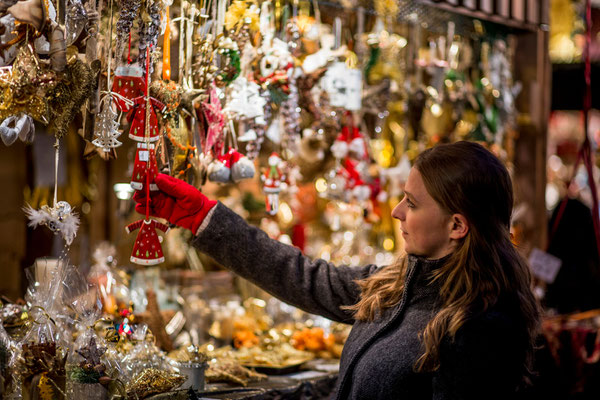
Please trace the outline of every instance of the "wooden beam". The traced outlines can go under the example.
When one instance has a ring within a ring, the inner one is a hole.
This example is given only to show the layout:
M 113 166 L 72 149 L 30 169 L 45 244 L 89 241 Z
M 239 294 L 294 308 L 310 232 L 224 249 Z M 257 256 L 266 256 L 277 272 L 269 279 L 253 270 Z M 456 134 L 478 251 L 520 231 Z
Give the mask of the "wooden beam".
M 452 5 L 446 2 L 443 2 L 431 0 L 418 0 L 420 3 L 456 14 L 461 15 L 480 20 L 503 25 L 513 30 L 522 31 L 536 32 L 539 27 L 537 24 L 533 24 L 526 21 L 519 21 L 504 17 L 496 13 L 490 14 L 483 11 L 468 8 L 463 5 Z

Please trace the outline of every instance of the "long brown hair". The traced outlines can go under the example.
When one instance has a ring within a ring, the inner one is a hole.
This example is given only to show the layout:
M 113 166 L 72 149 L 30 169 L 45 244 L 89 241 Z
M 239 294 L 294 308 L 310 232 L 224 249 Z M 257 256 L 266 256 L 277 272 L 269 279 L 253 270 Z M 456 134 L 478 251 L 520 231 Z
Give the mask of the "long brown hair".
M 415 366 L 418 371 L 433 371 L 439 367 L 439 351 L 442 340 L 446 337 L 453 338 L 459 328 L 474 315 L 484 312 L 496 303 L 502 295 L 512 298 L 518 306 L 518 310 L 529 340 L 525 366 L 529 370 L 533 355 L 533 346 L 539 322 L 539 308 L 531 289 L 531 276 L 527 263 L 516 250 L 510 239 L 510 220 L 513 204 L 513 194 L 511 181 L 508 171 L 496 157 L 480 145 L 472 142 L 459 142 L 437 146 L 421 153 L 416 160 L 414 166 L 420 173 L 427 191 L 442 209 L 451 214 L 459 213 L 467 218 L 470 230 L 439 269 L 435 271 L 432 279 L 440 285 L 441 308 L 429 322 L 421 334 L 425 350 Z M 361 288 L 361 297 L 358 303 L 348 308 L 354 312 L 354 317 L 358 320 L 370 321 L 376 319 L 382 310 L 397 305 L 401 299 L 407 267 L 406 255 L 396 263 L 365 279 L 357 282 Z

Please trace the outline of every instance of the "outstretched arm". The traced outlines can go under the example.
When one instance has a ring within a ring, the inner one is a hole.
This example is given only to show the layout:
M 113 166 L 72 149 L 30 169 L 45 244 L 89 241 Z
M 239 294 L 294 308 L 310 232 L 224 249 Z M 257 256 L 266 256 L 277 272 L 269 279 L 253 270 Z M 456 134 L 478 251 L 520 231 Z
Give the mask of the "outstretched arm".
M 210 200 L 194 187 L 182 181 L 160 173 L 154 180 L 160 190 L 151 194 L 150 207 L 150 214 L 166 219 L 171 223 L 190 230 L 195 234 L 194 245 L 200 250 L 211 256 L 223 265 L 259 286 L 275 296 L 306 311 L 351 324 L 354 320 L 349 312 L 340 310 L 341 306 L 353 305 L 359 300 L 360 290 L 355 281 L 367 277 L 377 268 L 373 265 L 362 267 L 335 266 L 323 260 L 310 260 L 297 249 L 269 238 L 263 231 L 246 223 L 243 219 L 223 205 Z M 142 214 L 146 213 L 146 202 L 145 193 L 137 191 L 133 198 L 137 201 L 136 210 Z
M 347 311 L 343 311 L 339 307 L 355 304 L 359 299 L 360 290 L 355 280 L 367 277 L 378 267 L 371 265 L 364 267 L 335 266 L 321 259 L 312 260 L 302 254 L 300 250 L 270 238 L 261 230 L 248 224 L 239 216 L 219 202 L 210 213 L 206 221 L 199 229 L 193 243 L 199 250 L 213 257 L 216 261 L 242 276 L 278 298 L 311 313 L 322 315 L 331 319 L 347 323 L 353 323 L 352 315 Z

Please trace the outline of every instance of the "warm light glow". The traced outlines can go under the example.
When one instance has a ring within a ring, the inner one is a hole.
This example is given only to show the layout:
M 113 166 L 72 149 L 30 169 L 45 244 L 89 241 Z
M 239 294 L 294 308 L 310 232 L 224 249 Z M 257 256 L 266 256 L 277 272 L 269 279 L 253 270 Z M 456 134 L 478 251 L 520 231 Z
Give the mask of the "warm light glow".
M 118 183 L 113 186 L 113 189 L 118 199 L 123 200 L 129 200 L 134 191 L 131 187 L 129 183 Z
M 325 179 L 324 178 L 320 178 L 316 180 L 315 185 L 317 192 L 322 193 L 326 191 L 327 189 L 327 183 Z
M 386 238 L 383 242 L 383 247 L 386 251 L 390 251 L 393 250 L 394 246 L 394 241 L 390 238 Z
M 435 103 L 431 106 L 430 110 L 432 114 L 436 117 L 437 117 L 441 116 L 442 112 L 442 109 L 440 105 L 436 103 Z
M 407 39 L 401 36 L 400 36 L 398 40 L 396 42 L 396 46 L 398 46 L 399 48 L 403 48 L 408 44 Z
M 278 212 L 281 222 L 285 224 L 290 224 L 293 220 L 293 213 L 290 206 L 285 202 L 281 202 L 279 206 L 279 212 Z

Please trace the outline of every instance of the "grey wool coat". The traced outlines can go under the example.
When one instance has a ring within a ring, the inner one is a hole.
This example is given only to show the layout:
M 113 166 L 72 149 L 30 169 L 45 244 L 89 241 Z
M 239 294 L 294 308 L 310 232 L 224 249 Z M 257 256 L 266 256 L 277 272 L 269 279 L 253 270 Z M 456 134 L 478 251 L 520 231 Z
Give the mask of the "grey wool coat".
M 359 267 L 341 266 L 337 267 L 321 259 L 312 260 L 303 255 L 298 249 L 271 239 L 261 230 L 246 223 L 243 219 L 219 202 L 210 212 L 194 239 L 194 246 L 220 263 L 284 301 L 308 312 L 353 325 L 342 354 L 335 398 L 363 400 L 374 399 L 446 400 L 463 399 L 512 399 L 516 397 L 515 390 L 522 376 L 526 344 L 525 329 L 515 316 L 516 302 L 502 301 L 484 313 L 474 316 L 460 328 L 453 340 L 443 340 L 440 350 L 440 368 L 434 372 L 416 373 L 413 366 L 424 350 L 419 335 L 438 308 L 439 291 L 437 287 L 429 282 L 429 273 L 440 265 L 440 260 L 432 261 L 410 256 L 403 298 L 397 306 L 387 310 L 374 322 L 355 321 L 350 313 L 339 307 L 356 304 L 361 293 L 355 281 L 375 273 L 378 268 L 373 265 Z

